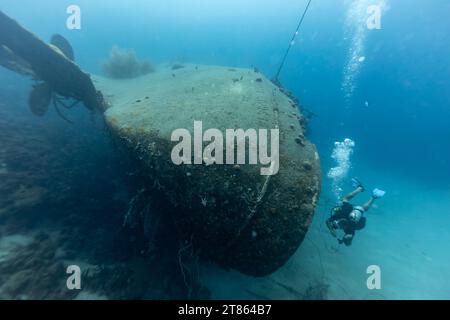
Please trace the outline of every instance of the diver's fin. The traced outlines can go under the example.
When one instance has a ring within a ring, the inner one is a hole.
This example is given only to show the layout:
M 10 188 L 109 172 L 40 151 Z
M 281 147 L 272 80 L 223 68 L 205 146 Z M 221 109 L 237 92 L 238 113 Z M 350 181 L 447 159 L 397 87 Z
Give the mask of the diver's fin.
M 52 92 L 50 87 L 47 83 L 43 82 L 35 85 L 29 96 L 28 104 L 30 109 L 33 114 L 37 116 L 41 116 L 45 115 L 48 109 L 51 100 Z
M 75 57 L 74 56 L 74 52 L 72 47 L 68 41 L 69 40 L 65 39 L 62 35 L 56 34 L 52 36 L 50 43 L 60 49 L 63 54 L 69 59 L 73 61 L 74 61 Z
M 385 191 L 377 188 L 373 190 L 372 194 L 373 198 L 377 199 L 383 197 L 386 193 Z
M 355 176 L 355 178 L 352 178 L 352 185 L 354 189 L 355 187 L 355 189 L 360 187 L 361 189 L 362 187 L 362 192 L 366 191 L 365 190 L 364 186 L 362 184 L 359 179 L 358 180 Z

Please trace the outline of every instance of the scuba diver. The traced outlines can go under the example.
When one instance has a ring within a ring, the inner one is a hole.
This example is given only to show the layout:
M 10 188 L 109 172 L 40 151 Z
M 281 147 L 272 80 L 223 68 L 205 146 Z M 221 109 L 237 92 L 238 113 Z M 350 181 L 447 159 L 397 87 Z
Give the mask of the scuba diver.
M 354 206 L 349 202 L 357 195 L 365 191 L 365 189 L 359 180 L 353 177 L 352 181 L 354 190 L 343 198 L 341 206 L 334 207 L 331 211 L 331 216 L 326 220 L 326 224 L 332 235 L 336 238 L 336 231 L 339 229 L 343 230 L 345 234 L 342 239 L 338 239 L 339 244 L 343 243 L 347 246 L 350 246 L 355 235 L 355 231 L 363 229 L 366 224 L 366 219 L 363 215 L 373 204 L 375 200 L 384 196 L 386 192 L 377 188 L 373 190 L 371 199 L 361 206 Z

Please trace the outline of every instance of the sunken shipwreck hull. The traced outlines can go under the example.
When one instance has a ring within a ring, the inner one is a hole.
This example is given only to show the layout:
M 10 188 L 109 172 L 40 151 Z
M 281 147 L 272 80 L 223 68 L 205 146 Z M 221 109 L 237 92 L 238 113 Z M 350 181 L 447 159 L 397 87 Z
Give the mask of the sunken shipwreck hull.
M 219 67 L 188 65 L 181 69 L 161 68 L 155 73 L 129 80 L 115 80 L 96 77 L 94 82 L 108 100 L 110 106 L 105 112 L 106 122 L 114 137 L 138 162 L 149 189 L 153 188 L 164 194 L 171 217 L 175 224 L 179 237 L 192 244 L 198 254 L 226 268 L 232 268 L 253 276 L 262 276 L 272 273 L 285 263 L 301 244 L 311 222 L 320 191 L 320 167 L 318 154 L 314 145 L 305 138 L 304 119 L 295 102 L 262 75 L 254 70 Z M 223 132 L 227 129 L 279 129 L 279 172 L 274 175 L 261 175 L 260 169 L 268 166 L 249 164 L 200 164 L 174 164 L 171 157 L 172 150 L 178 142 L 171 141 L 172 132 L 183 127 L 194 135 L 194 121 L 202 121 L 203 131 L 215 127 Z
M 95 77 L 95 87 L 89 75 L 85 73 L 64 53 L 46 44 L 0 11 L 0 29 L 9 31 L 0 34 L 0 64 L 14 71 L 32 76 L 48 86 L 52 92 L 44 102 L 57 95 L 82 101 L 87 108 L 104 112 L 106 122 L 115 138 L 140 165 L 139 173 L 145 180 L 146 189 L 152 189 L 166 199 L 165 212 L 176 226 L 178 237 L 189 243 L 196 253 L 225 267 L 233 268 L 254 276 L 264 276 L 274 271 L 286 262 L 302 242 L 312 218 L 320 191 L 320 171 L 319 158 L 315 148 L 305 137 L 304 116 L 298 111 L 298 105 L 278 87 L 254 70 L 190 65 L 183 68 L 163 68 L 151 74 L 128 80 L 115 80 Z M 202 121 L 203 131 L 213 128 L 224 132 L 228 129 L 279 129 L 279 170 L 276 175 L 261 175 L 261 165 L 248 164 L 222 165 L 175 165 L 171 157 L 176 142 L 171 141 L 172 131 L 183 128 L 192 132 L 194 121 Z M 105 103 L 103 95 L 109 100 Z

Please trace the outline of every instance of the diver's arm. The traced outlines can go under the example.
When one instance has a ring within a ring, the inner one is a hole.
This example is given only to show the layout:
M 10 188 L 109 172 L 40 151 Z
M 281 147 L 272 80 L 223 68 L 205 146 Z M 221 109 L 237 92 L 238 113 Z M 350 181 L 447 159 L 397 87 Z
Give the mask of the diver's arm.
M 376 198 L 372 197 L 366 202 L 366 203 L 362 205 L 362 209 L 363 208 L 365 212 L 369 210 L 373 204 Z
M 344 243 L 346 246 L 350 246 L 352 242 L 354 235 L 355 234 L 345 234 L 342 239 L 338 239 L 339 244 L 340 244 Z

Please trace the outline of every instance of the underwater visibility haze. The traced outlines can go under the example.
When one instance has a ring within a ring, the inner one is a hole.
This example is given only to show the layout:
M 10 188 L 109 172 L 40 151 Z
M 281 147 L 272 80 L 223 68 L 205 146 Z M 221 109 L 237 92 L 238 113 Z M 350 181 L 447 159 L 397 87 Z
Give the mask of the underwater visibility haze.
M 450 299 L 450 34 L 450 3 L 445 0 L 420 1 L 416 0 L 270 0 L 60 1 L 0 0 L 0 299 L 250 299 L 254 300 L 395 299 Z

